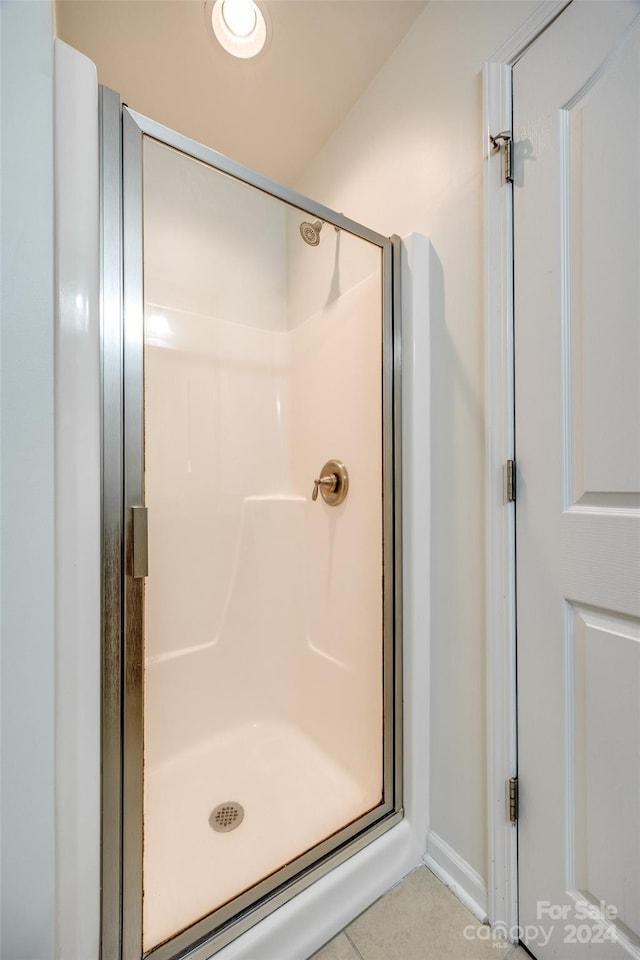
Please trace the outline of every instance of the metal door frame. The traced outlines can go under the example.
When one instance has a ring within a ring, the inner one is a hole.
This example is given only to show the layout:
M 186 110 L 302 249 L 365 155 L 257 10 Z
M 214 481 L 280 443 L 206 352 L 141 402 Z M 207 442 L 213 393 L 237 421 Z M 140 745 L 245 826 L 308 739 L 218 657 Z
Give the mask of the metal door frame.
M 402 820 L 402 595 L 401 426 L 399 238 L 387 238 L 123 106 L 117 93 L 100 87 L 101 172 L 101 308 L 103 432 L 103 689 L 102 712 L 102 853 L 101 960 L 139 960 L 142 956 L 143 774 L 143 578 L 133 577 L 133 508 L 143 505 L 143 299 L 142 146 L 146 135 L 307 213 L 378 246 L 382 252 L 383 382 L 383 548 L 384 576 L 383 727 L 383 803 L 230 902 L 144 955 L 152 960 L 170 960 L 177 957 L 204 960 L 292 897 Z

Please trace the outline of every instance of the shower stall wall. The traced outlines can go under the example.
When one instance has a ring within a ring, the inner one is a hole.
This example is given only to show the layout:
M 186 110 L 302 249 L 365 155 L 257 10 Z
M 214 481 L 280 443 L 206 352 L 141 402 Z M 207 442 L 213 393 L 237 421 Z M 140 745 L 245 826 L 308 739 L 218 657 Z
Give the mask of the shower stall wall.
M 393 242 L 269 181 L 125 108 L 122 113 L 123 326 L 111 302 L 105 324 L 105 455 L 105 556 L 115 547 L 118 509 L 124 522 L 121 566 L 107 563 L 105 714 L 108 720 L 103 830 L 120 831 L 121 845 L 105 859 L 103 915 L 122 960 L 208 957 L 273 909 L 398 823 L 402 816 L 399 318 L 393 299 Z M 102 90 L 104 233 L 114 237 L 118 203 L 109 193 L 108 173 L 117 169 L 119 99 Z M 107 266 L 107 243 L 103 292 L 117 287 L 120 264 Z M 316 222 L 318 245 L 309 245 L 299 231 L 303 221 Z M 114 401 L 121 376 L 123 409 Z M 122 821 L 112 812 L 122 797 Z M 117 484 L 124 479 L 119 507 Z
M 150 949 L 238 894 L 382 802 L 382 514 L 380 253 L 368 243 L 364 279 L 348 287 L 337 274 L 359 239 L 327 229 L 321 262 L 298 262 L 300 213 L 151 139 L 144 144 L 145 412 L 145 504 L 149 511 L 149 554 L 153 559 L 145 589 L 145 742 L 143 947 Z M 337 452 L 348 464 L 352 492 L 341 510 L 311 500 L 313 480 L 328 454 Z M 288 291 L 305 285 L 304 273 L 324 273 L 326 304 L 302 303 L 290 312 Z M 211 829 L 210 814 L 221 804 L 239 821 L 233 836 Z

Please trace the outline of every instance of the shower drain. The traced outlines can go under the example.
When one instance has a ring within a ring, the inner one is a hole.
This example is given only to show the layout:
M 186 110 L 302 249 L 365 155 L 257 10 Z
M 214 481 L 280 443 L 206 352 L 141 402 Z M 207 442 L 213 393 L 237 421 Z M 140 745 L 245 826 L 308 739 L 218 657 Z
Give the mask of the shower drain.
M 230 832 L 239 826 L 242 822 L 244 818 L 244 809 L 241 804 L 234 801 L 227 801 L 215 807 L 209 817 L 209 824 L 214 831 L 219 832 Z

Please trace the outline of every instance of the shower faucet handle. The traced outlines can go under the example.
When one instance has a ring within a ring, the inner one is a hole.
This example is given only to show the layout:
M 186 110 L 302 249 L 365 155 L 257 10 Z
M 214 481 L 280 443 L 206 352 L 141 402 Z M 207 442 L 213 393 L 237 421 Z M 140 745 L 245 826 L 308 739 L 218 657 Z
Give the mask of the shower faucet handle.
M 316 501 L 320 492 L 324 501 L 330 506 L 336 506 L 342 503 L 347 495 L 349 487 L 349 477 L 346 467 L 340 460 L 329 460 L 323 466 L 319 477 L 314 480 L 314 486 L 311 500 Z
M 330 492 L 334 492 L 336 490 L 338 482 L 338 478 L 337 474 L 333 473 L 326 476 L 322 476 L 319 478 L 314 480 L 314 487 L 311 500 L 316 501 L 318 497 L 318 492 L 320 485 L 326 487 Z

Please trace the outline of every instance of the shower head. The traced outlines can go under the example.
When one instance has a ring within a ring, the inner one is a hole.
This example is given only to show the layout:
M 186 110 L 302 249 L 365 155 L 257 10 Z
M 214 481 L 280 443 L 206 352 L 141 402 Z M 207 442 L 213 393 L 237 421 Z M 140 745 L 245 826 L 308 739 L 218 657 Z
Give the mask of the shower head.
M 304 221 L 301 223 L 299 228 L 301 236 L 306 243 L 311 246 L 317 246 L 320 241 L 320 232 L 324 223 L 318 219 L 312 222 Z

